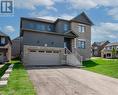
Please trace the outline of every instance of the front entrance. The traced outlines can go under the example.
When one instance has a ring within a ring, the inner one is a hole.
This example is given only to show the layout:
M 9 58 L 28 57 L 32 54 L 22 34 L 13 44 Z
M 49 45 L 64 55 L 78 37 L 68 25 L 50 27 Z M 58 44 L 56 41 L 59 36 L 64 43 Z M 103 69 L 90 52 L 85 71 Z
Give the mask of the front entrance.
M 72 41 L 71 43 L 72 39 L 70 38 L 64 38 L 64 48 L 66 48 L 70 50 L 71 52 L 72 50 L 72 43 L 71 45 Z

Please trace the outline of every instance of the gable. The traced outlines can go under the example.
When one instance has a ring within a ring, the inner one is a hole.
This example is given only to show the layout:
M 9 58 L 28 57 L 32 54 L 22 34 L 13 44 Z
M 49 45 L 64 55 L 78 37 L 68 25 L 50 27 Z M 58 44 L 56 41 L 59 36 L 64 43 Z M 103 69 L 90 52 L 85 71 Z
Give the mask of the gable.
M 83 11 L 81 14 L 75 17 L 70 21 L 73 21 L 83 23 L 90 25 L 93 25 L 93 23 Z

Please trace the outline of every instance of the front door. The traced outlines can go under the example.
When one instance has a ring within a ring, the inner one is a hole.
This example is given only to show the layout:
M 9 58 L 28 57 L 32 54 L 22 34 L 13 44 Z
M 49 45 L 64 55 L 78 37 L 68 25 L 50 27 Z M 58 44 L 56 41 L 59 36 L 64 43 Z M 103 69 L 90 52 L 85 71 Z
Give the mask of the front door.
M 71 52 L 72 50 L 71 40 L 73 39 L 69 38 L 64 38 L 64 48 L 66 48 L 70 50 Z

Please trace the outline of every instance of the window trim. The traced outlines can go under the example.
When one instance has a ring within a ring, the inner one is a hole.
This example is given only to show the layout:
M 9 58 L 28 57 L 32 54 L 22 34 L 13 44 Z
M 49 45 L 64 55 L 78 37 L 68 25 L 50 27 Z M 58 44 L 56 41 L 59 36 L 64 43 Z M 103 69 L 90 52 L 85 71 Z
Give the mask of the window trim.
M 68 30 L 68 24 L 64 23 L 64 27 L 63 25 L 64 31 L 66 31 Z
M 82 40 L 78 39 L 77 46 L 77 48 L 84 49 L 86 48 L 86 41 L 83 39 L 84 40 L 80 39 Z M 82 46 L 82 44 L 83 44 L 83 45 Z M 84 46 L 84 47 L 83 48 L 83 46 Z
M 83 33 L 86 32 L 86 26 L 84 24 L 79 24 L 77 27 L 78 28 L 78 31 L 79 33 Z M 83 30 L 84 29 L 84 31 Z M 81 28 L 81 29 L 80 29 Z M 81 30 L 81 31 L 80 31 Z

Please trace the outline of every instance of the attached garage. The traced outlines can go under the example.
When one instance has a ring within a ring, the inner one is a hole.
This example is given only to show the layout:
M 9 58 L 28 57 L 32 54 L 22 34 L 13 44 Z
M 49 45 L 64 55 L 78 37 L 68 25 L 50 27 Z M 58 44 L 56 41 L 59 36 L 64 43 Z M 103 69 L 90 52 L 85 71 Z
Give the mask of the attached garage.
M 61 58 L 60 53 L 61 55 L 61 50 L 60 49 L 48 48 L 27 48 L 27 50 L 24 50 L 28 52 L 25 52 L 23 62 L 24 60 L 24 65 L 37 65 L 42 66 L 57 65 L 61 65 Z

